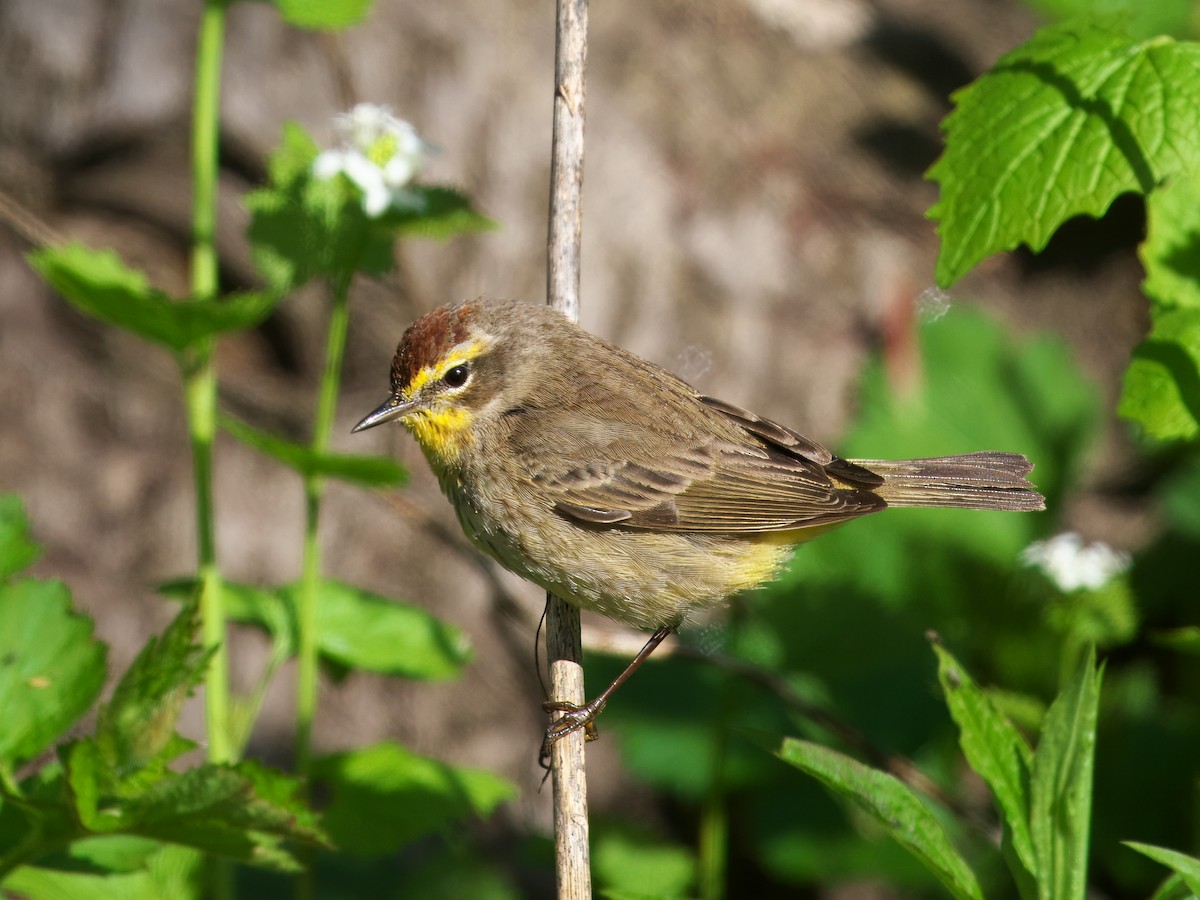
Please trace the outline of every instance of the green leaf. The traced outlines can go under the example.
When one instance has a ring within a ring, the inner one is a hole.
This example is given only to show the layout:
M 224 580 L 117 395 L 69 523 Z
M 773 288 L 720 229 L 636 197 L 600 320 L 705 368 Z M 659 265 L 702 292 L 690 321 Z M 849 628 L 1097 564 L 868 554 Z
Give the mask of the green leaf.
M 323 821 L 339 850 L 358 857 L 383 856 L 425 834 L 441 830 L 468 816 L 484 817 L 517 793 L 513 785 L 488 771 L 456 767 L 417 755 L 396 744 L 386 743 L 322 757 L 315 761 L 314 776 L 328 783 L 332 798 Z
M 222 592 L 228 618 L 233 621 L 262 627 L 274 638 L 281 640 L 288 655 L 293 655 L 297 644 L 295 618 L 288 601 L 281 597 L 278 592 L 242 583 L 223 581 Z M 201 584 L 196 578 L 180 578 L 159 585 L 158 589 L 165 597 L 186 603 L 193 602 L 198 596 Z
M 100 707 L 94 740 L 110 772 L 156 781 L 164 773 L 165 765 L 195 745 L 176 735 L 175 728 L 184 701 L 205 675 L 211 653 L 198 643 L 199 616 L 196 604 L 187 604 L 160 637 L 150 638 L 120 680 L 109 701 Z
M 1026 243 L 1037 252 L 1061 224 L 1077 214 L 1100 216 L 1121 192 L 1149 193 L 1168 176 L 1193 169 L 1200 155 L 1200 44 L 1180 44 L 1161 36 L 1134 44 L 1123 36 L 1077 22 L 1041 29 L 1029 42 L 1002 57 L 992 70 L 953 96 L 957 107 L 945 121 L 946 150 L 928 174 L 940 183 L 941 197 L 929 214 L 938 221 L 942 244 L 937 265 L 937 282 L 946 287 L 987 256 Z
M 465 195 L 446 187 L 413 185 L 406 189 L 410 203 L 403 209 L 392 208 L 376 219 L 363 213 L 361 191 L 344 176 L 318 181 L 310 173 L 318 152 L 317 144 L 297 124 L 286 124 L 281 144 L 269 163 L 269 184 L 245 198 L 253 219 L 248 231 L 256 262 L 268 281 L 279 291 L 290 290 L 320 275 L 339 282 L 357 271 L 382 276 L 394 266 L 393 243 L 397 237 L 406 236 L 446 239 L 459 234 L 495 228 L 495 223 L 474 211 Z
M 348 667 L 394 676 L 423 679 L 442 679 L 456 677 L 471 657 L 469 641 L 461 630 L 438 619 L 420 608 L 402 603 L 332 580 L 323 580 L 317 607 L 318 648 L 322 656 Z M 293 604 L 301 587 L 295 583 L 284 589 L 284 594 Z
M 1146 200 L 1146 237 L 1138 250 L 1146 274 L 1142 289 L 1155 308 L 1163 310 L 1178 307 L 1187 307 L 1200 311 L 1200 164 L 1194 170 L 1180 173 L 1152 192 Z
M 593 831 L 591 859 L 592 870 L 604 896 L 610 898 L 681 898 L 693 896 L 698 864 L 694 854 L 688 847 L 666 841 L 642 829 L 627 826 L 615 827 L 601 825 Z
M 128 833 L 286 871 L 297 871 L 299 867 L 284 841 L 318 844 L 327 842 L 314 817 L 297 799 L 301 782 L 250 761 L 233 766 L 208 764 L 180 773 L 170 772 L 149 785 L 126 778 L 126 785 L 137 784 L 137 792 L 114 793 L 113 776 L 97 744 L 85 739 L 72 745 L 63 755 L 80 822 L 93 833 Z
M 3 882 L 6 892 L 33 900 L 154 900 L 191 900 L 202 895 L 205 887 L 203 859 L 192 850 L 155 844 L 159 849 L 148 860 L 145 870 L 141 871 L 100 876 L 71 871 L 54 870 L 47 867 L 23 866 L 11 873 Z M 100 841 L 132 841 L 141 839 L 114 837 L 93 840 Z
M 1169 849 L 1132 841 L 1124 841 L 1125 845 L 1162 864 L 1177 874 L 1195 895 L 1200 895 L 1200 859 Z
M 382 217 L 382 221 L 391 224 L 399 235 L 445 240 L 462 234 L 493 230 L 498 227 L 495 222 L 475 211 L 467 197 L 454 189 L 438 186 L 415 185 L 408 189 L 414 197 L 413 207 L 400 211 L 393 211 Z
M 316 818 L 295 799 L 301 782 L 247 761 L 232 767 L 208 764 L 161 781 L 131 803 L 130 815 L 138 834 L 247 862 L 287 871 L 300 871 L 300 865 L 284 844 L 285 839 L 311 845 L 326 844 L 325 836 L 316 824 Z
M 1061 20 L 1079 17 L 1089 17 L 1093 19 L 1108 19 L 1131 37 L 1140 38 L 1168 34 L 1178 37 L 1187 37 L 1193 7 L 1192 0 L 1156 0 L 1152 4 L 1135 0 L 1026 0 L 1027 4 L 1046 16 Z
M 1024 738 L 996 708 L 957 660 L 941 645 L 935 643 L 933 648 L 938 658 L 938 675 L 951 715 L 959 729 L 959 742 L 972 769 L 982 777 L 992 792 L 1000 812 L 1006 835 L 1024 872 L 1014 874 L 1020 881 L 1032 883 L 1038 871 L 1029 825 L 1029 778 L 1033 754 Z
M 854 801 L 881 823 L 890 835 L 928 867 L 956 898 L 982 898 L 983 894 L 974 873 L 950 842 L 935 816 L 914 792 L 893 776 L 866 766 L 851 758 L 817 744 L 787 737 L 777 753 L 780 758 L 816 778 L 830 788 Z
M 22 570 L 34 562 L 40 554 L 40 548 L 30 540 L 28 519 L 19 497 L 12 494 L 2 494 L 0 498 L 0 579 L 6 579 Z
M 1082 900 L 1086 895 L 1088 846 L 1093 780 L 1096 722 L 1102 671 L 1096 669 L 1094 650 L 1089 650 L 1076 674 L 1050 707 L 1033 761 L 1030 794 L 1030 823 L 1039 879 L 1039 896 L 1051 900 Z
M 39 859 L 39 866 L 50 869 L 96 873 L 132 872 L 143 869 L 149 858 L 160 851 L 163 845 L 152 839 L 129 835 L 108 835 L 74 840 L 65 850 L 63 854 Z
M 1179 175 L 1149 196 L 1147 203 L 1147 237 L 1139 251 L 1147 275 L 1142 288 L 1151 302 L 1152 327 L 1150 336 L 1135 350 L 1133 360 L 1127 372 L 1119 414 L 1138 423 L 1148 436 L 1160 440 L 1192 439 L 1200 430 L 1200 164 L 1192 172 Z
M 69 590 L 59 582 L 27 580 L 0 585 L 0 708 L 3 712 L 3 725 L 0 729 L 0 760 L 10 766 L 33 758 L 51 745 L 90 707 L 100 693 L 105 677 L 105 647 L 92 637 L 93 621 L 71 611 Z
M 330 477 L 368 487 L 399 487 L 407 482 L 408 474 L 404 467 L 389 457 L 325 453 L 318 453 L 303 445 L 291 442 L 255 428 L 228 415 L 220 415 L 221 426 L 242 443 L 273 458 L 306 477 Z
M 1152 642 L 1191 655 L 1200 656 L 1200 626 L 1185 626 L 1180 628 L 1150 632 L 1148 636 Z
M 99 320 L 127 330 L 176 351 L 182 350 L 199 340 L 222 332 L 250 328 L 264 320 L 278 303 L 281 295 L 270 293 L 241 293 L 223 299 L 175 301 L 163 292 L 150 287 L 144 275 L 125 266 L 113 251 L 97 251 L 75 243 L 56 248 L 45 248 L 29 254 L 29 261 L 48 283 L 78 309 Z
M 1151 896 L 1148 900 L 1196 900 L 1198 894 L 1189 887 L 1180 875 L 1176 874 L 1166 879 Z
M 359 23 L 366 17 L 374 0 L 272 0 L 287 23 L 295 27 L 311 30 L 337 31 Z
M 271 286 L 280 291 L 291 291 L 315 277 L 344 278 L 357 271 L 375 275 L 386 274 L 394 265 L 392 231 L 380 227 L 363 213 L 360 200 L 352 185 L 342 177 L 323 181 L 312 178 L 310 170 L 317 155 L 317 145 L 299 125 L 287 123 L 280 146 L 269 161 L 269 185 L 247 195 L 245 202 L 253 218 L 247 233 L 256 263 Z
M 422 609 L 331 580 L 324 580 L 319 585 L 317 649 L 323 658 L 340 665 L 393 676 L 423 679 L 442 679 L 456 677 L 472 656 L 468 641 L 462 630 L 443 622 Z M 261 627 L 284 640 L 291 653 L 297 645 L 296 598 L 301 586 L 297 583 L 273 591 L 227 581 L 223 586 L 229 619 Z M 193 597 L 198 583 L 191 579 L 182 579 L 159 586 L 162 593 L 176 600 Z
M 1162 441 L 1193 440 L 1200 432 L 1200 309 L 1178 308 L 1155 313 L 1150 336 L 1135 349 L 1131 363 L 1125 374 L 1123 394 L 1117 410 L 1120 415 L 1137 423 L 1149 437 Z

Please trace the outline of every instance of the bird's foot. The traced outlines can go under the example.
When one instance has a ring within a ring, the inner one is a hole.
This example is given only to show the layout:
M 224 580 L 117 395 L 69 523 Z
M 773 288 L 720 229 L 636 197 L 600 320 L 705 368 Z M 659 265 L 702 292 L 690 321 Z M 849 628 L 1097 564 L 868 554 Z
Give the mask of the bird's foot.
M 598 698 L 586 704 L 579 705 L 565 701 L 545 701 L 542 708 L 547 712 L 561 712 L 562 714 L 547 726 L 538 760 L 543 767 L 547 769 L 552 745 L 562 738 L 581 729 L 585 731 L 585 740 L 589 742 L 598 738 L 598 731 L 594 720 L 605 706 L 606 698 Z

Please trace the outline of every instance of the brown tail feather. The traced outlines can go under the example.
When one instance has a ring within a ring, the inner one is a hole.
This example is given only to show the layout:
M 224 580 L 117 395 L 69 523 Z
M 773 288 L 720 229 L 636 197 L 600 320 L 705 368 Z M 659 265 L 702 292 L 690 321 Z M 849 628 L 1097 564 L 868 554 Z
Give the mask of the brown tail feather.
M 964 455 L 902 461 L 858 460 L 850 461 L 883 477 L 883 485 L 871 489 L 892 507 L 941 507 L 1022 511 L 1045 509 L 1044 499 L 1025 478 L 1034 466 L 1023 455 L 994 451 L 986 451 Z

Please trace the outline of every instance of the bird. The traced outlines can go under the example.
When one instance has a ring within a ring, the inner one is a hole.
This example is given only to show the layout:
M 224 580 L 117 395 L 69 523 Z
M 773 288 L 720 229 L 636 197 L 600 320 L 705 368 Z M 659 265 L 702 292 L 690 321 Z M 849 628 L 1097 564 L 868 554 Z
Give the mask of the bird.
M 1044 498 L 1026 478 L 1034 466 L 1022 454 L 992 451 L 900 461 L 844 459 L 799 432 L 726 401 L 706 395 L 665 369 L 592 334 L 549 306 L 482 297 L 434 309 L 405 329 L 392 361 L 388 399 L 358 422 L 354 433 L 398 420 L 412 433 L 470 542 L 501 565 L 574 605 L 652 634 L 640 653 L 611 685 L 585 705 L 550 702 L 544 708 L 559 713 L 543 736 L 543 759 L 553 741 L 581 728 L 594 738 L 594 721 L 615 691 L 664 639 L 683 625 L 778 576 L 796 545 L 849 521 L 893 507 L 938 507 L 1024 511 L 1044 510 Z

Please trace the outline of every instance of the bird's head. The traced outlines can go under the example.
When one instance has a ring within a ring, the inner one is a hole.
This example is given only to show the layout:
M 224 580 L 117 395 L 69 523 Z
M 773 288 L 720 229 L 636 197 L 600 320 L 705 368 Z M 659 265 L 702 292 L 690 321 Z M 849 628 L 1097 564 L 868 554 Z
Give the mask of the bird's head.
M 480 300 L 439 308 L 417 320 L 404 332 L 391 365 L 391 396 L 353 428 L 354 433 L 398 419 L 411 431 L 436 471 L 454 466 L 464 451 L 476 443 L 480 428 L 499 419 L 505 411 L 518 407 L 529 369 L 537 367 L 545 330 L 562 327 L 567 320 L 547 308 L 513 302 Z

